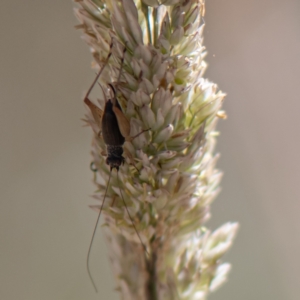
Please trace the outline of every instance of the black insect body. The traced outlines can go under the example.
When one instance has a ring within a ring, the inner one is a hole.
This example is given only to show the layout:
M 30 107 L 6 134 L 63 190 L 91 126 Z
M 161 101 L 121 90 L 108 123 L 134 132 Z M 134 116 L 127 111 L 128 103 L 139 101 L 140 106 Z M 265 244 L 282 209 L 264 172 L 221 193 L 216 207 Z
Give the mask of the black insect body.
M 107 148 L 107 156 L 106 163 L 110 166 L 111 170 L 115 168 L 119 171 L 119 167 L 123 164 L 125 160 L 123 156 L 122 157 L 123 151 L 123 147 L 125 139 L 121 133 L 119 127 L 118 123 L 117 118 L 113 110 L 113 104 L 111 100 L 108 100 L 105 105 L 105 107 L 102 119 L 102 136 Z M 121 110 L 121 107 L 116 99 L 116 107 Z
M 90 272 L 89 262 L 90 254 L 96 230 L 98 225 L 105 200 L 108 189 L 112 171 L 114 168 L 118 172 L 121 165 L 124 164 L 125 160 L 123 156 L 123 146 L 126 140 L 131 141 L 138 136 L 149 129 L 142 131 L 133 137 L 130 137 L 130 124 L 129 122 L 123 113 L 121 108 L 116 98 L 116 92 L 113 86 L 110 83 L 109 85 L 114 94 L 113 98 L 106 101 L 104 111 L 103 111 L 90 101 L 88 97 L 92 89 L 100 76 L 112 53 L 111 51 L 110 51 L 103 66 L 93 82 L 86 95 L 84 101 L 90 109 L 95 122 L 101 130 L 102 135 L 107 151 L 106 164 L 110 166 L 110 171 L 103 201 L 100 208 L 87 255 L 87 270 L 92 283 L 97 293 L 97 289 Z M 121 197 L 128 215 L 135 230 L 146 253 L 148 253 L 146 247 L 143 243 L 139 234 L 135 226 L 124 199 L 121 188 L 119 186 Z M 121 62 L 120 72 L 118 82 L 121 76 L 122 67 L 126 50 L 124 48 L 123 56 Z M 96 169 L 92 170 L 96 172 Z

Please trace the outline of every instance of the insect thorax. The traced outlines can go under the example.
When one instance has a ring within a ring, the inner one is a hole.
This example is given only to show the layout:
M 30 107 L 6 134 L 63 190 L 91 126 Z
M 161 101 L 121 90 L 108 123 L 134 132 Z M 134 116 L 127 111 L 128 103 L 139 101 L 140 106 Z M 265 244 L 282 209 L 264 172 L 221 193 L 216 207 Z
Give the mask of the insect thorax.
M 124 158 L 122 155 L 123 153 L 123 148 L 122 146 L 112 145 L 106 145 L 107 149 L 107 157 L 106 161 L 107 165 L 109 165 L 111 169 L 115 168 L 118 170 L 121 165 L 124 164 L 125 159 Z

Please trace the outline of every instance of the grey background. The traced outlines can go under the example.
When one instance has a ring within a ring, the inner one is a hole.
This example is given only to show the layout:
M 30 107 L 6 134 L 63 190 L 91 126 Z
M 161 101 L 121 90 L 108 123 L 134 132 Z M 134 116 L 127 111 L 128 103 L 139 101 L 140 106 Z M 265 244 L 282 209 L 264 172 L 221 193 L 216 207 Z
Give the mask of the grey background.
M 80 119 L 85 112 L 82 97 L 95 75 L 90 68 L 91 57 L 87 46 L 80 39 L 80 32 L 72 28 L 78 22 L 72 14 L 72 1 L 0 1 L 0 82 L 1 100 L 0 136 L 1 140 L 0 173 L 1 208 L 0 213 L 0 298 L 5 300 L 22 299 L 28 300 L 53 299 L 119 299 L 118 294 L 113 292 L 114 286 L 104 243 L 98 235 L 93 256 L 93 272 L 101 293 L 94 294 L 85 269 L 85 258 L 96 216 L 87 206 L 94 202 L 87 196 L 93 194 L 92 175 L 89 170 L 91 131 L 83 127 Z M 220 136 L 217 149 L 222 155 L 218 165 L 226 174 L 222 182 L 223 191 L 212 206 L 211 228 L 215 228 L 227 221 L 239 221 L 241 226 L 236 243 L 225 259 L 234 265 L 228 283 L 209 298 L 215 300 L 236 299 L 299 300 L 299 251 L 300 247 L 299 228 L 299 132 L 300 2 L 296 0 L 208 0 L 207 5 L 205 44 L 209 52 L 208 58 L 209 66 L 206 76 L 215 82 L 228 94 L 224 106 L 230 118 L 219 123 Z

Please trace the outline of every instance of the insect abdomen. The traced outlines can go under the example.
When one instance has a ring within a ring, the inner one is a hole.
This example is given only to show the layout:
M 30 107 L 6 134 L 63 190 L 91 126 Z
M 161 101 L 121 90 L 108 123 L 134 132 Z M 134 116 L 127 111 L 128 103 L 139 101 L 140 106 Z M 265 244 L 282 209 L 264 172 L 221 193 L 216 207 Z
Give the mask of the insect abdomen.
M 108 100 L 105 105 L 105 107 L 102 119 L 102 134 L 104 141 L 106 145 L 121 146 L 124 144 L 125 140 L 120 131 L 116 116 L 112 109 L 113 107 L 111 100 Z
M 118 170 L 120 165 L 124 163 L 124 157 L 122 156 L 123 152 L 123 145 L 126 139 L 122 135 L 120 131 L 116 116 L 113 110 L 113 105 L 111 100 L 108 100 L 105 105 L 105 107 L 102 119 L 102 135 L 107 148 L 107 157 L 106 162 L 111 168 L 111 169 L 115 168 Z M 117 104 L 120 109 L 121 109 L 118 103 Z

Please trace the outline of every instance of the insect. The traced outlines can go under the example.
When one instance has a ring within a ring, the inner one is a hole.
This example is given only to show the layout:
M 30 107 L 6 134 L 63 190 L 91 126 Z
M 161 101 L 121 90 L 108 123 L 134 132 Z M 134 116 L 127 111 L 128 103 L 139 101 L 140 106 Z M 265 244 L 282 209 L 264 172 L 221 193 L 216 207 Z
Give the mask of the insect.
M 103 139 L 106 146 L 107 152 L 106 164 L 110 166 L 110 172 L 104 195 L 104 198 L 99 211 L 96 223 L 91 240 L 87 256 L 87 270 L 91 281 L 97 293 L 97 288 L 91 274 L 89 265 L 91 249 L 104 204 L 110 181 L 112 170 L 117 169 L 117 177 L 120 166 L 124 164 L 125 158 L 122 156 L 123 152 L 123 146 L 126 140 L 132 140 L 149 129 L 143 130 L 133 137 L 130 137 L 130 124 L 129 122 L 123 113 L 120 105 L 116 97 L 116 91 L 112 84 L 108 84 L 114 94 L 113 98 L 106 101 L 104 111 L 99 108 L 89 100 L 89 95 L 108 62 L 112 54 L 112 43 L 110 46 L 110 51 L 102 67 L 93 82 L 86 94 L 84 100 L 85 104 L 90 108 L 94 119 L 101 129 Z M 146 253 L 148 253 L 145 245 L 144 245 L 131 216 L 129 212 L 120 187 L 119 188 L 121 197 L 131 222 Z M 126 49 L 126 47 L 124 47 L 117 84 L 120 80 Z M 94 168 L 93 171 L 97 171 Z

